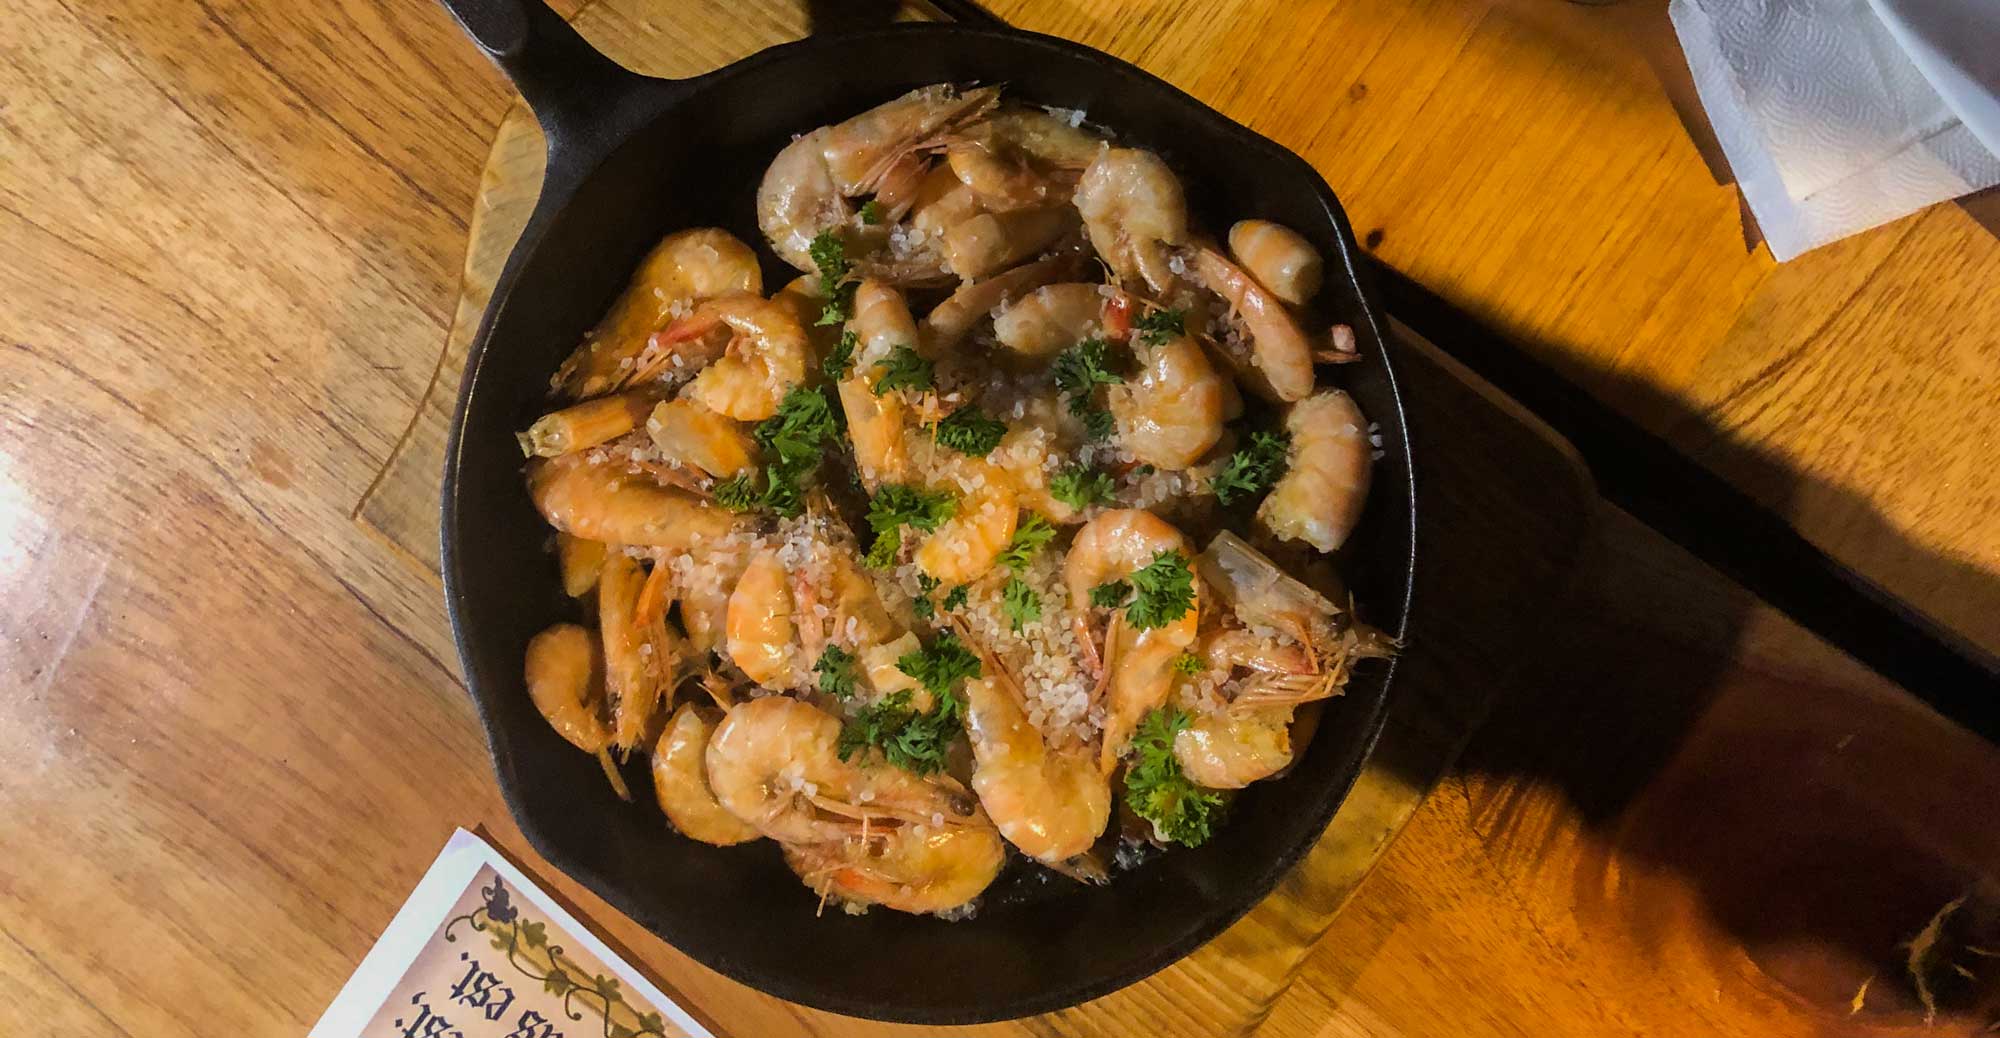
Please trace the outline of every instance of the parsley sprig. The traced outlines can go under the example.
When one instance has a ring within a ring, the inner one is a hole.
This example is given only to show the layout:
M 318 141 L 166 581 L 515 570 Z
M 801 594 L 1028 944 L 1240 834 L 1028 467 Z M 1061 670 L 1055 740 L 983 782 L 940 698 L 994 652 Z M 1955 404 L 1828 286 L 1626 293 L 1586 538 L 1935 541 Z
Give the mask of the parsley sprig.
M 1125 604 L 1132 594 L 1132 587 L 1129 581 L 1119 579 L 1099 584 L 1090 590 L 1090 605 L 1095 608 L 1115 609 Z
M 902 542 L 902 527 L 908 525 L 928 533 L 956 514 L 956 503 L 948 494 L 928 491 L 906 484 L 889 484 L 881 487 L 870 501 L 867 519 L 875 539 L 863 561 L 873 568 L 886 568 L 894 562 Z
M 986 457 L 1000 444 L 1008 429 L 1004 422 L 989 417 L 976 406 L 968 405 L 954 411 L 936 425 L 936 441 L 941 445 L 969 456 Z
M 1012 631 L 1019 632 L 1024 624 L 1039 620 L 1042 614 L 1042 605 L 1040 596 L 1028 583 L 1018 576 L 1013 576 L 1002 588 L 1002 612 L 1008 618 Z
M 764 507 L 790 518 L 803 512 L 803 481 L 820 465 L 826 445 L 838 432 L 832 406 L 820 390 L 797 386 L 789 391 L 776 412 L 753 428 L 753 437 L 765 453 L 766 463 L 762 470 L 747 470 L 717 485 L 712 492 L 717 503 L 734 512 Z
M 1283 433 L 1253 432 L 1246 445 L 1231 454 L 1210 485 L 1219 502 L 1225 506 L 1261 493 L 1275 483 L 1286 471 L 1289 440 Z
M 1152 823 L 1156 834 L 1166 840 L 1194 847 L 1210 839 L 1222 805 L 1221 795 L 1196 785 L 1184 774 L 1173 752 L 1174 737 L 1192 722 L 1186 711 L 1168 707 L 1152 710 L 1138 725 L 1131 743 L 1131 760 L 1125 776 L 1125 802 L 1136 814 Z
M 1051 369 L 1057 387 L 1069 395 L 1068 405 L 1069 411 L 1083 422 L 1087 436 L 1093 440 L 1108 439 L 1116 426 L 1110 411 L 1096 407 L 1093 399 L 1095 386 L 1122 383 L 1123 377 L 1111 367 L 1108 343 L 1101 339 L 1089 339 L 1059 354 Z
M 820 690 L 844 699 L 853 695 L 856 678 L 856 655 L 836 645 L 828 644 L 813 668 L 818 677 L 818 686 Z
M 918 354 L 910 345 L 900 345 L 893 348 L 888 355 L 873 366 L 882 371 L 874 386 L 874 393 L 878 396 L 897 389 L 924 390 L 934 387 L 934 368 L 932 362 Z
M 858 335 L 852 330 L 843 331 L 839 339 L 822 362 L 822 372 L 829 381 L 839 381 L 848 377 L 852 367 L 854 356 L 859 346 Z
M 1081 509 L 1093 504 L 1109 502 L 1115 495 L 1115 483 L 1111 475 L 1087 466 L 1080 465 L 1063 469 L 1050 479 L 1049 492 L 1054 498 L 1074 508 Z
M 816 325 L 824 326 L 842 324 L 853 316 L 853 299 L 858 282 L 850 279 L 854 265 L 846 254 L 845 242 L 835 230 L 826 230 L 816 236 L 809 245 L 809 255 L 819 272 L 821 292 L 826 301 Z
M 963 730 L 964 703 L 955 686 L 961 681 L 981 675 L 979 659 L 948 632 L 927 646 L 897 658 L 897 668 L 920 684 L 932 696 L 932 710 L 925 712 L 916 711 L 910 690 L 901 690 L 857 711 L 843 727 L 836 748 L 844 761 L 870 748 L 878 749 L 888 763 L 921 776 L 943 770 L 950 744 Z
M 1159 309 L 1142 315 L 1134 321 L 1134 328 L 1138 331 L 1140 340 L 1146 346 L 1157 346 L 1185 333 L 1185 312 L 1181 310 Z
M 1133 572 L 1129 578 L 1134 590 L 1134 596 L 1125 613 L 1126 621 L 1138 630 L 1162 627 L 1182 618 L 1194 607 L 1193 575 L 1186 556 L 1178 551 L 1160 551 L 1149 564 Z
M 1018 523 L 1008 545 L 997 557 L 998 562 L 1017 573 L 1025 568 L 1037 552 L 1052 540 L 1056 532 L 1055 528 L 1039 514 L 1029 513 L 1026 518 Z

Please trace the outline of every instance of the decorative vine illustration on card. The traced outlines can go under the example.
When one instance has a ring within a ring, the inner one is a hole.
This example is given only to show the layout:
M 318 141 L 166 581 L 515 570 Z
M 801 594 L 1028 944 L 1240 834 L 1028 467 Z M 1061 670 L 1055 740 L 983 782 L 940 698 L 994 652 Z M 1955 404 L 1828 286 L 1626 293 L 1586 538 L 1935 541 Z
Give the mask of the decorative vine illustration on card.
M 583 1022 L 587 1010 L 601 1021 L 602 1038 L 669 1038 L 663 1018 L 655 1011 L 642 1012 L 627 1002 L 618 979 L 584 968 L 559 945 L 549 941 L 545 922 L 522 919 L 499 875 L 493 875 L 491 885 L 479 889 L 484 903 L 447 921 L 443 931 L 444 941 L 458 943 L 462 923 L 471 932 L 488 934 L 492 948 L 503 955 L 505 967 L 561 1000 L 561 1011 L 569 1022 Z M 487 968 L 469 950 L 459 955 L 467 968 L 446 995 L 454 1005 L 496 1023 L 506 1018 L 516 997 L 508 978 Z M 524 1011 L 504 1038 L 565 1038 L 558 1024 L 533 1011 Z M 457 1038 L 458 1030 L 446 1022 L 441 1029 L 429 1030 L 438 1019 L 426 1003 L 419 1008 L 419 1019 L 405 1033 L 411 1038 Z

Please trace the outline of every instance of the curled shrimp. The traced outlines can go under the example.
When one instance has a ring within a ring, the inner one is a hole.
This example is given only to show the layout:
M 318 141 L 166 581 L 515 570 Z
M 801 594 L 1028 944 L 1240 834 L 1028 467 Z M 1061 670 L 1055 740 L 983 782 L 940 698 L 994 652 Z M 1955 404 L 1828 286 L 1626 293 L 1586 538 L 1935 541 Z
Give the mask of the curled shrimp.
M 1078 256 L 1073 253 L 1061 253 L 982 279 L 967 281 L 927 314 L 921 326 L 925 342 L 933 352 L 942 352 L 958 344 L 991 314 L 1037 288 L 1074 277 L 1079 268 Z
M 1073 198 L 1095 250 L 1121 279 L 1140 278 L 1157 293 L 1166 294 L 1177 280 L 1170 267 L 1170 250 L 1188 240 L 1188 215 L 1184 191 L 1178 178 L 1157 154 L 1139 149 L 1111 148 L 1100 154 L 1085 171 Z
M 904 824 L 991 829 L 991 824 L 972 797 L 948 779 L 922 778 L 890 765 L 842 760 L 837 747 L 842 723 L 835 716 L 806 703 L 783 696 L 766 696 L 742 702 L 730 709 L 709 739 L 705 760 L 710 787 L 723 808 L 769 837 L 788 844 L 825 844 L 864 839 L 864 825 L 874 835 Z
M 913 914 L 942 913 L 967 905 L 993 883 L 1005 861 L 1005 847 L 991 825 L 936 827 L 919 824 L 887 825 L 871 838 L 810 845 L 785 845 L 785 861 L 807 886 L 823 899 L 836 899 L 856 910 L 875 905 Z
M 719 414 L 742 421 L 759 421 L 774 414 L 788 391 L 804 382 L 811 351 L 804 329 L 788 306 L 744 294 L 710 301 L 677 323 L 675 327 L 696 329 L 726 327 L 731 332 L 725 354 L 699 372 L 683 392 L 685 397 Z
M 629 802 L 631 795 L 609 752 L 612 741 L 604 683 L 601 649 L 592 633 L 579 625 L 563 623 L 552 626 L 531 639 L 525 654 L 524 677 L 532 701 L 551 727 L 568 742 L 598 759 L 616 794 Z
M 1280 537 L 1304 542 L 1323 552 L 1333 552 L 1343 544 L 1362 514 L 1371 477 L 1372 453 L 1367 420 L 1348 394 L 1329 389 L 1294 404 L 1285 421 L 1291 440 L 1289 467 L 1259 507 L 1256 515 L 1268 530 Z
M 559 531 L 588 540 L 685 552 L 702 541 L 721 538 L 747 525 L 748 519 L 719 508 L 688 492 L 661 486 L 648 475 L 631 473 L 626 465 L 590 458 L 591 451 L 529 462 L 527 475 L 530 497 L 547 522 Z
M 651 764 L 656 800 L 676 830 L 688 838 L 718 846 L 730 846 L 758 838 L 760 832 L 721 807 L 707 778 L 706 750 L 718 720 L 713 712 L 689 703 L 681 705 L 668 721 L 652 755 Z
M 998 111 L 958 136 L 944 150 L 950 172 L 971 190 L 983 208 L 996 212 L 1032 208 L 1067 202 L 1080 176 L 1106 144 L 1099 138 L 1039 109 L 1009 108 Z
M 1043 286 L 1018 298 L 993 318 L 994 337 L 1009 349 L 1030 357 L 1047 357 L 1104 332 L 1103 310 L 1107 299 L 1098 284 L 1067 282 Z
M 776 548 L 762 550 L 751 557 L 728 600 L 725 643 L 729 657 L 752 681 L 767 688 L 789 689 L 801 681 L 801 667 L 795 641 L 798 634 L 794 622 L 795 605 L 789 574 Z
M 630 283 L 603 319 L 556 372 L 555 387 L 573 400 L 599 396 L 634 381 L 646 366 L 641 359 L 649 348 L 659 350 L 651 338 L 668 325 L 674 313 L 694 302 L 730 294 L 762 292 L 761 268 L 751 248 L 725 230 L 697 227 L 668 235 L 641 262 Z
M 1303 306 L 1316 294 L 1322 282 L 1324 265 L 1321 256 L 1300 234 L 1280 224 L 1258 219 L 1238 221 L 1229 230 L 1227 240 L 1230 253 L 1234 260 L 1264 288 L 1287 303 Z
M 1137 375 L 1109 388 L 1106 395 L 1117 424 L 1119 440 L 1139 462 L 1175 472 L 1190 467 L 1221 438 L 1229 380 L 1214 369 L 1201 347 L 1191 338 L 1183 336 L 1139 350 L 1142 366 Z
M 1229 304 L 1233 320 L 1238 322 L 1248 343 L 1248 363 L 1237 365 L 1248 386 L 1282 403 L 1302 400 L 1312 393 L 1315 383 L 1313 346 L 1280 299 L 1216 250 L 1205 246 L 1194 249 L 1196 277 Z
M 1063 206 L 975 214 L 953 224 L 944 231 L 942 244 L 947 264 L 952 272 L 962 278 L 984 277 L 1018 264 L 1048 249 L 1077 226 L 1077 215 L 1071 207 Z
M 1050 749 L 1023 709 L 1020 691 L 989 656 L 986 676 L 966 681 L 964 688 L 967 706 L 967 725 L 976 761 L 971 782 L 980 802 L 1008 842 L 1039 861 L 1057 865 L 1089 850 L 1109 821 L 1111 798 L 1108 777 L 1086 751 Z
M 779 257 L 808 274 L 818 270 L 810 252 L 813 239 L 825 231 L 843 231 L 859 245 L 853 198 L 886 190 L 892 201 L 891 222 L 901 219 L 905 194 L 913 200 L 924 182 L 925 153 L 942 147 L 946 136 L 960 126 L 977 120 L 998 101 L 997 87 L 962 92 L 947 84 L 923 87 L 840 123 L 812 131 L 781 150 L 759 185 L 757 200 L 759 225 Z M 897 257 L 888 247 L 885 235 L 878 246 L 849 253 L 858 270 L 902 285 L 940 280 L 944 275 L 942 256 L 930 250 Z
M 1162 704 L 1173 687 L 1174 659 L 1196 639 L 1201 582 L 1191 581 L 1191 599 L 1185 613 L 1154 627 L 1139 630 L 1125 617 L 1129 607 L 1119 607 L 1112 615 L 1100 655 L 1101 686 L 1108 688 L 1099 765 L 1109 772 L 1145 714 Z M 1072 603 L 1089 603 L 1091 590 L 1110 581 L 1125 579 L 1170 553 L 1187 557 L 1185 537 L 1170 524 L 1148 512 L 1136 509 L 1115 509 L 1102 512 L 1079 529 L 1064 563 L 1064 580 Z M 1089 649 L 1098 643 L 1088 628 L 1087 611 L 1079 606 L 1076 617 L 1078 640 Z
M 718 414 L 692 399 L 678 399 L 659 403 L 646 420 L 646 431 L 667 464 L 696 468 L 717 479 L 726 479 L 752 466 L 754 462 L 754 444 L 740 423 Z
M 915 348 L 919 341 L 917 327 L 900 292 L 880 280 L 869 278 L 857 285 L 850 328 L 859 340 L 849 375 L 841 380 L 836 388 L 848 428 L 856 463 L 865 485 L 871 490 L 880 484 L 906 482 L 910 478 L 911 464 L 906 447 L 906 433 L 909 427 L 908 408 L 901 394 L 875 392 L 880 373 L 876 365 L 899 346 Z
M 968 583 L 989 572 L 1014 535 L 1018 517 L 1018 498 L 1000 470 L 986 462 L 963 458 L 953 468 L 979 472 L 971 490 L 963 490 L 958 481 L 946 477 L 938 487 L 956 493 L 957 505 L 953 515 L 925 538 L 915 553 L 916 564 L 929 576 L 947 585 Z
M 1291 763 L 1295 754 L 1291 733 L 1293 706 L 1262 708 L 1244 712 L 1225 711 L 1198 714 L 1176 735 L 1172 751 L 1187 778 L 1201 786 L 1213 789 L 1237 789 L 1272 776 Z

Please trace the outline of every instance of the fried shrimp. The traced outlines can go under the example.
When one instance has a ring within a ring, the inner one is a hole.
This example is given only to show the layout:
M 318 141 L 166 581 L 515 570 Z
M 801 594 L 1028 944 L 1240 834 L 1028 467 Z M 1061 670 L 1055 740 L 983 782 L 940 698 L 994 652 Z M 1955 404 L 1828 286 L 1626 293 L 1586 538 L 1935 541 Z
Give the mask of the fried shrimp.
M 675 315 L 703 300 L 731 294 L 759 294 L 762 290 L 761 270 L 753 250 L 725 230 L 698 227 L 668 235 L 644 259 L 626 289 L 600 323 L 555 374 L 555 386 L 570 399 L 594 398 L 631 382 L 650 359 L 644 356 L 650 348 L 665 355 L 652 336 L 666 328 Z
M 750 296 L 735 296 L 706 303 L 685 321 L 696 327 L 727 327 L 731 332 L 725 354 L 700 372 L 684 391 L 685 397 L 717 413 L 741 421 L 758 421 L 773 415 L 789 390 L 805 381 L 811 349 L 805 332 L 790 307 Z
M 1087 851 L 1106 827 L 1110 813 L 1110 786 L 1106 775 L 1086 751 L 1052 749 L 1027 717 L 1018 688 L 995 662 L 988 667 L 995 675 L 966 682 L 968 728 L 976 761 L 971 785 L 1003 837 L 1025 854 L 1046 863 L 1060 863 Z
M 684 552 L 706 539 L 718 539 L 748 524 L 748 519 L 723 510 L 685 491 L 662 486 L 647 475 L 631 473 L 627 467 L 607 460 L 591 460 L 586 452 L 555 459 L 531 461 L 526 469 L 530 495 L 544 519 L 559 531 L 587 540 Z
M 1269 221 L 1253 219 L 1236 222 L 1230 229 L 1227 240 L 1230 254 L 1259 284 L 1286 303 L 1303 306 L 1316 294 L 1322 282 L 1324 265 L 1319 253 L 1300 235 L 1288 228 Z
M 1171 525 L 1148 512 L 1131 508 L 1104 511 L 1080 528 L 1065 559 L 1064 578 L 1072 602 L 1090 602 L 1092 590 L 1115 581 L 1132 579 L 1138 571 L 1179 563 L 1184 589 L 1180 613 L 1132 619 L 1132 607 L 1143 604 L 1136 594 L 1132 604 L 1113 609 L 1101 651 L 1101 684 L 1107 688 L 1100 765 L 1109 772 L 1144 715 L 1163 703 L 1172 687 L 1174 661 L 1196 638 L 1199 607 L 1199 584 L 1185 569 L 1189 564 L 1184 536 Z M 1077 618 L 1079 641 L 1089 646 L 1097 643 L 1080 611 Z M 1147 613 L 1163 611 L 1156 606 Z
M 1137 375 L 1109 388 L 1107 398 L 1117 422 L 1119 440 L 1140 463 L 1176 471 L 1190 467 L 1221 438 L 1230 383 L 1213 368 L 1200 346 L 1183 335 L 1140 351 L 1141 368 Z
M 706 750 L 719 718 L 713 712 L 690 703 L 681 705 L 670 718 L 653 752 L 651 768 L 657 802 L 676 830 L 688 838 L 718 846 L 728 846 L 759 838 L 759 831 L 722 808 L 707 778 Z
M 1183 189 L 1178 178 L 1155 153 L 1136 149 L 1112 148 L 1101 153 L 1084 173 L 1073 198 L 1096 251 L 1122 280 L 1142 279 L 1156 293 L 1166 294 L 1177 280 L 1170 267 L 1170 249 L 1188 241 L 1188 213 Z
M 885 764 L 843 760 L 838 749 L 840 719 L 804 702 L 780 695 L 747 700 L 730 709 L 709 740 L 705 758 L 709 783 L 720 805 L 767 837 L 789 844 L 824 844 L 863 839 L 862 829 L 883 830 L 897 824 L 924 824 L 936 827 L 992 827 L 975 800 L 948 780 L 921 777 Z
M 1258 520 L 1279 537 L 1304 542 L 1325 553 L 1340 548 L 1359 520 L 1370 483 L 1372 459 L 1367 420 L 1349 395 L 1337 390 L 1326 390 L 1293 406 L 1285 424 L 1291 439 L 1289 467 L 1257 510 Z

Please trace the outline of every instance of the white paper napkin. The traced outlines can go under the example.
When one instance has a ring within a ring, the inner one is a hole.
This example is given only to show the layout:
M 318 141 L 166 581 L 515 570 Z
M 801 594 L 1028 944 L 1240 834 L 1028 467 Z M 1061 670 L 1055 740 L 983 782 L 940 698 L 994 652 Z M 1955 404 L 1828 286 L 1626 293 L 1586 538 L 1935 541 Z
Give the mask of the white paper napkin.
M 1700 96 L 1742 192 L 1776 258 L 1783 261 L 1825 243 L 1904 216 L 1926 206 L 2000 183 L 2000 158 L 1967 123 L 1977 122 L 2000 138 L 2000 6 L 1991 0 L 1671 0 L 1670 13 Z

